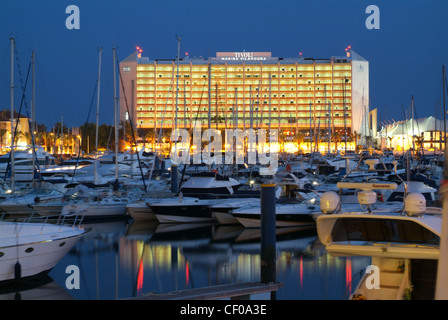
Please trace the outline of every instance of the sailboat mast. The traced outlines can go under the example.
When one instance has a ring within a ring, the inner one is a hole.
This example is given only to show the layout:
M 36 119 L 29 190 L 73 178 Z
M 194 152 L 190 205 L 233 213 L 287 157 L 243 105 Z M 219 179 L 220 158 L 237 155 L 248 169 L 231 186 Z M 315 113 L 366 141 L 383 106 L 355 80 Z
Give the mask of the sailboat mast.
M 118 116 L 117 107 L 116 80 L 116 68 L 115 64 L 116 60 L 116 48 L 113 48 L 113 67 L 114 87 L 114 116 L 115 136 L 115 176 L 117 183 L 118 181 Z
M 175 122 L 175 129 L 177 129 L 178 119 L 178 102 L 179 84 L 179 66 L 180 50 L 180 46 L 181 38 L 179 37 L 177 37 L 178 46 L 177 47 L 177 59 L 176 65 L 177 63 L 176 85 L 176 99 Z
M 63 148 L 63 116 L 61 116 L 61 137 L 60 146 L 61 160 L 62 162 Z
M 32 111 L 31 120 L 31 127 L 32 147 L 33 149 L 32 154 L 33 154 L 32 161 L 32 177 L 33 175 L 32 182 L 33 189 L 35 186 L 35 174 L 34 176 L 35 164 L 36 157 L 35 148 L 35 134 L 36 130 L 35 123 L 35 100 L 36 102 L 35 95 L 35 50 L 33 50 L 32 55 L 32 86 L 33 84 L 32 91 L 32 108 L 31 113 Z
M 413 153 L 415 157 L 415 140 L 414 123 L 414 96 L 411 96 L 411 105 L 412 111 L 411 109 L 412 125 L 412 139 Z
M 11 94 L 11 120 L 10 124 L 11 142 L 11 148 L 10 152 L 11 158 L 11 188 L 14 193 L 15 189 L 15 168 L 14 161 L 15 163 L 14 154 L 14 54 L 15 40 L 12 36 L 10 39 L 11 43 Z
M 310 119 L 310 127 L 309 131 L 310 143 L 310 153 L 314 152 L 313 151 L 312 146 L 313 141 L 312 130 L 312 105 L 310 101 L 309 105 L 310 115 L 309 121 Z
M 444 143 L 445 153 L 446 151 L 446 141 L 447 143 L 446 134 L 446 89 L 445 84 L 446 86 L 445 77 L 445 67 L 443 64 L 442 69 L 442 74 L 443 80 L 442 78 L 443 86 L 443 106 L 444 124 Z
M 94 179 L 95 183 L 98 183 L 97 178 L 97 171 L 98 167 L 97 163 L 98 153 L 98 145 L 99 125 L 99 113 L 100 97 L 100 93 L 101 73 L 101 69 L 102 51 L 102 47 L 100 47 L 99 50 L 99 63 L 98 74 L 98 78 L 97 83 L 98 81 L 97 90 L 97 101 L 96 122 L 96 134 L 95 147 L 96 153 L 94 165 Z M 124 124 L 124 128 L 125 126 L 127 124 Z

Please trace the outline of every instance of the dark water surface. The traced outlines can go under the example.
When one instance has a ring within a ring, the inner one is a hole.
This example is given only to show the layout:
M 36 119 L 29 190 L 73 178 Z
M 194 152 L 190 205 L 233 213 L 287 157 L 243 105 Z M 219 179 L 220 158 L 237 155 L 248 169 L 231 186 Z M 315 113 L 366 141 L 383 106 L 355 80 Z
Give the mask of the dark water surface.
M 87 300 L 111 300 L 131 298 L 150 293 L 157 294 L 201 287 L 242 282 L 259 282 L 261 274 L 260 263 L 260 229 L 246 229 L 240 226 L 228 226 L 188 224 L 162 224 L 129 220 L 86 224 L 91 229 L 48 275 L 43 284 L 30 288 L 10 288 L 9 293 L 3 292 L 2 299 L 64 299 Z M 283 284 L 276 294 L 276 300 L 346 300 L 355 288 L 363 271 L 370 262 L 369 257 L 334 257 L 328 254 L 318 240 L 316 229 L 280 228 L 277 230 L 276 255 L 276 280 Z M 79 282 L 73 281 L 75 273 L 66 270 L 68 266 L 75 266 L 79 271 Z M 75 283 L 79 283 L 79 288 L 71 288 Z M 258 299 L 269 298 L 261 295 Z

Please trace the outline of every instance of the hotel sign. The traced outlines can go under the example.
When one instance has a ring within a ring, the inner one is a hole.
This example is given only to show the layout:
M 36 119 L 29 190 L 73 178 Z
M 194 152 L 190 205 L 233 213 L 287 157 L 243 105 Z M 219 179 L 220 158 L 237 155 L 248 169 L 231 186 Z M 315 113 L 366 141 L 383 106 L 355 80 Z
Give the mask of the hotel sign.
M 219 60 L 228 61 L 265 61 L 269 59 L 271 59 L 271 52 L 248 52 L 242 51 L 244 52 L 217 52 L 217 56 L 216 56 Z

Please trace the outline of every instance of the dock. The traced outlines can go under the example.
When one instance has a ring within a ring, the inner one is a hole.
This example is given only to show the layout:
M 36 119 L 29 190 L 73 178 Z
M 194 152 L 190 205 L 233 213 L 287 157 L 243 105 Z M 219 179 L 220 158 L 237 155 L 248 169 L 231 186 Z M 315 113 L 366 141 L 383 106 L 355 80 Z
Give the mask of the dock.
M 250 299 L 250 296 L 256 294 L 267 293 L 277 291 L 284 284 L 278 283 L 265 283 L 257 282 L 255 283 L 239 283 L 218 285 L 200 288 L 173 291 L 166 293 L 150 293 L 128 299 L 126 300 L 208 300 L 231 299 L 239 300 L 246 299 Z

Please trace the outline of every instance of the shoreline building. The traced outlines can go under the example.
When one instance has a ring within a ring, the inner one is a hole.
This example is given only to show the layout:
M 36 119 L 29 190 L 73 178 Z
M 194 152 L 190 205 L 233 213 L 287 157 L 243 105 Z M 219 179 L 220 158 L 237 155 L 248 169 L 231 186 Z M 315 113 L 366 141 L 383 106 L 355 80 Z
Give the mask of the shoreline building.
M 155 137 L 162 128 L 163 137 L 169 137 L 170 132 L 176 127 L 190 129 L 194 121 L 201 121 L 202 128 L 233 129 L 263 128 L 279 129 L 279 138 L 286 143 L 295 143 L 297 149 L 311 151 L 312 144 L 318 141 L 330 141 L 336 137 L 342 142 L 356 134 L 361 137 L 366 135 L 368 118 L 369 94 L 369 62 L 352 50 L 347 51 L 347 55 L 330 57 L 325 59 L 299 57 L 295 58 L 283 58 L 273 57 L 271 52 L 217 52 L 216 56 L 207 58 L 186 56 L 178 59 L 152 59 L 143 56 L 140 48 L 119 63 L 119 74 L 123 83 L 120 87 L 120 121 L 131 120 L 140 135 L 152 130 Z M 333 152 L 337 147 L 337 143 L 332 145 Z M 353 143 L 349 149 L 355 148 Z
M 442 153 L 445 149 L 445 135 L 444 133 L 448 122 L 445 122 L 432 116 L 416 119 L 409 119 L 398 121 L 387 121 L 381 124 L 381 129 L 377 134 L 377 144 L 383 151 L 384 149 L 400 153 L 408 150 L 423 151 L 428 151 L 436 153 Z
M 20 115 L 14 111 L 14 121 L 13 126 L 15 131 L 17 129 L 16 135 L 16 139 L 15 146 L 25 146 L 30 144 L 31 134 L 30 136 L 29 120 L 26 116 Z M 11 111 L 5 109 L 0 112 L 0 153 L 4 153 L 10 150 L 11 142 Z

